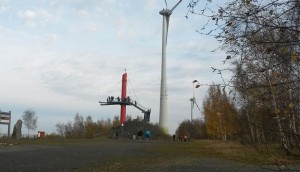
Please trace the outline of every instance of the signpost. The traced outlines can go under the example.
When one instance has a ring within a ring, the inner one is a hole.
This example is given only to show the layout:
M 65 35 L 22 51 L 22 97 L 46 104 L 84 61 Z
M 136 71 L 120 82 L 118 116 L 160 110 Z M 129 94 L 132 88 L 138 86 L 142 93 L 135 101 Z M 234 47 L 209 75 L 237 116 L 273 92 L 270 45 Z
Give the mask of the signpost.
M 10 137 L 10 132 L 11 118 L 11 111 L 7 112 L 2 112 L 0 109 L 0 124 L 3 124 L 8 125 L 8 133 L 7 137 Z

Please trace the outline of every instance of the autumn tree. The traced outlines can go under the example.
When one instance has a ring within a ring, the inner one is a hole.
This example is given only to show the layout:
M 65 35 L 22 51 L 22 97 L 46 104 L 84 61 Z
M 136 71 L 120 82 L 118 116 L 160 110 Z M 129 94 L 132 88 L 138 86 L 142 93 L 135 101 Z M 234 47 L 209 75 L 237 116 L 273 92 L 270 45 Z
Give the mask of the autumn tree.
M 238 112 L 233 101 L 228 97 L 226 91 L 225 93 L 225 89 L 223 89 L 222 92 L 221 104 L 222 108 L 222 112 L 218 114 L 220 114 L 220 118 L 222 125 L 222 127 L 221 125 L 223 131 L 222 135 L 223 140 L 227 141 L 227 136 L 232 136 L 235 134 L 239 133 L 240 129 L 239 119 Z
M 217 136 L 221 135 L 221 128 L 219 120 L 218 113 L 221 113 L 221 109 L 222 110 L 219 105 L 220 103 L 218 99 L 220 96 L 218 91 L 217 87 L 210 86 L 208 90 L 208 95 L 206 99 L 203 103 L 203 112 L 207 129 L 207 134 L 215 139 L 216 139 Z
M 203 112 L 205 117 L 205 121 L 207 129 L 207 134 L 215 139 L 220 138 L 226 141 L 228 136 L 233 136 L 233 135 L 238 133 L 239 129 L 238 114 L 234 104 L 228 97 L 225 91 L 225 89 L 223 89 L 223 93 L 220 86 L 221 85 L 213 85 L 209 87 L 208 94 L 206 98 L 203 103 Z
M 92 138 L 96 133 L 97 131 L 97 127 L 96 123 L 94 123 L 92 118 L 93 117 L 90 116 L 86 117 L 85 124 L 85 131 L 84 136 L 88 138 Z

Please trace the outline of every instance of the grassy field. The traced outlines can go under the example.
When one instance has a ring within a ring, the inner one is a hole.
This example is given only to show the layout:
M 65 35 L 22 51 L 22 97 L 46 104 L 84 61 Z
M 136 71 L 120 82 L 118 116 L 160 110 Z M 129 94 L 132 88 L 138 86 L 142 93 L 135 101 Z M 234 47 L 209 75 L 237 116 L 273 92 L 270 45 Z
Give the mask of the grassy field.
M 103 164 L 96 166 L 92 167 L 93 171 L 111 171 L 134 170 L 130 167 L 136 166 L 138 164 L 141 166 L 147 166 L 155 164 L 155 166 L 159 166 L 159 170 L 164 166 L 168 166 L 173 164 L 177 164 L 179 166 L 186 166 L 197 160 L 198 161 L 202 159 L 209 158 L 213 158 L 231 160 L 252 165 L 262 166 L 265 165 L 274 165 L 279 167 L 293 164 L 297 164 L 299 160 L 292 156 L 288 157 L 281 153 L 278 145 L 271 145 L 273 146 L 272 150 L 266 151 L 264 146 L 250 146 L 242 145 L 238 142 L 228 141 L 227 142 L 207 140 L 196 140 L 198 141 L 184 142 L 172 142 L 158 146 L 148 147 L 145 151 L 153 157 L 145 156 L 138 156 L 134 157 L 130 156 L 126 156 L 119 159 L 111 159 L 111 161 L 104 165 Z M 155 168 L 149 171 L 157 171 Z M 136 171 L 136 167 L 134 168 Z

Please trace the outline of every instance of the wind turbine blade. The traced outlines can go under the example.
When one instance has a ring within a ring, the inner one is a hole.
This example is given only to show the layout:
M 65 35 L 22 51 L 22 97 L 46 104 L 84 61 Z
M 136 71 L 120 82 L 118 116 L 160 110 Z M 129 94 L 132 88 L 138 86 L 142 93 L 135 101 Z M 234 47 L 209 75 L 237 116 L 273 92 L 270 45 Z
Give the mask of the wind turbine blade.
M 172 12 L 179 4 L 179 2 L 180 4 L 182 0 L 180 0 L 170 11 L 171 14 Z
M 168 8 L 167 4 L 167 0 L 165 0 L 166 9 L 167 8 Z
M 199 111 L 201 112 L 201 111 L 196 101 L 193 102 L 196 104 L 196 105 Z

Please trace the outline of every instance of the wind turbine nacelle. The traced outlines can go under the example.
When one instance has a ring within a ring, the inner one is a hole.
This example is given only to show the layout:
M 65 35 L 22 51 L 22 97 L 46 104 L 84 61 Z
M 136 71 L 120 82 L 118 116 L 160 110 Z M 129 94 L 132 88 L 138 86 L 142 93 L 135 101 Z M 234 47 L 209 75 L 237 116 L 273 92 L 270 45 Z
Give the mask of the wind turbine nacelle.
M 182 0 L 178 0 L 180 1 L 170 10 L 168 9 L 164 9 L 159 12 L 162 16 L 163 15 L 170 16 L 171 15 L 173 10 L 179 5 L 179 2 L 180 4 Z
M 164 9 L 159 12 L 162 16 L 163 15 L 170 16 L 172 13 L 172 11 L 168 9 Z

